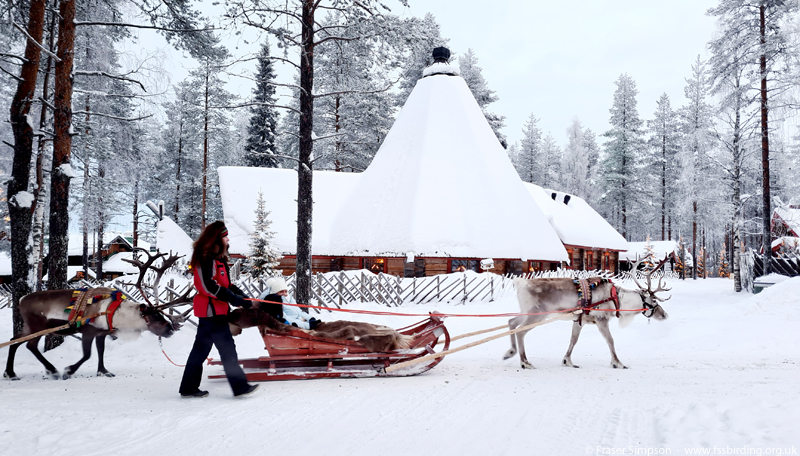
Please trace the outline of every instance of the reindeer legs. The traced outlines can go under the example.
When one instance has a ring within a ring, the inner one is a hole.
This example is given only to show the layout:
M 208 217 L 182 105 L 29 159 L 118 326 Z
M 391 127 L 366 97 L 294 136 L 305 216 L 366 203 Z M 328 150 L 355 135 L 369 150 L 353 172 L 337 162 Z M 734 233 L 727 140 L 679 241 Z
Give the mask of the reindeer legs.
M 571 338 L 569 347 L 562 361 L 563 366 L 578 368 L 579 366 L 573 364 L 571 359 L 571 355 L 574 348 L 578 340 L 580 333 L 582 329 L 582 324 L 578 321 L 574 321 L 573 324 Z M 612 343 L 613 346 L 613 340 Z
M 511 347 L 504 355 L 503 359 L 506 360 L 516 355 L 517 351 L 517 347 L 515 335 L 511 333 L 510 337 L 511 343 Z M 526 318 L 523 316 L 518 316 L 510 319 L 508 324 L 509 330 L 513 330 L 520 326 L 520 323 Z
M 4 372 L 3 377 L 12 380 L 19 380 L 14 371 L 14 366 L 15 354 L 20 344 L 13 344 L 9 346 L 9 354 L 8 354 L 6 370 Z
M 106 335 L 108 334 L 102 334 L 96 337 L 96 345 L 98 356 L 98 365 L 97 376 L 114 377 L 114 374 L 106 370 L 104 366 L 104 354 Z
M 57 368 L 50 363 L 42 354 L 38 349 L 38 343 L 42 336 L 29 340 L 26 344 L 27 347 L 34 355 L 44 366 L 46 369 L 46 373 L 54 379 L 59 379 L 59 374 Z
M 611 355 L 611 363 L 612 367 L 616 368 L 620 368 L 627 369 L 627 367 L 619 360 L 615 351 L 614 342 L 611 334 L 609 328 L 609 321 L 606 319 L 598 319 L 596 323 L 599 330 L 602 335 L 605 339 L 609 347 Z
M 527 360 L 524 343 L 524 336 L 531 330 L 529 329 L 510 335 L 512 347 L 505 354 L 504 359 L 508 359 L 519 351 L 520 362 L 522 369 L 532 369 L 535 367 Z M 519 316 L 512 318 L 509 322 L 509 329 L 512 330 L 522 326 L 524 326 L 540 322 L 547 317 L 543 315 L 538 315 L 536 316 Z
M 81 365 L 91 357 L 91 347 L 92 343 L 95 338 L 95 334 L 93 334 L 89 331 L 83 331 L 81 337 L 83 351 L 83 355 L 81 359 L 77 362 L 75 364 L 71 365 L 66 368 L 62 377 L 64 380 L 68 379 L 78 370 Z

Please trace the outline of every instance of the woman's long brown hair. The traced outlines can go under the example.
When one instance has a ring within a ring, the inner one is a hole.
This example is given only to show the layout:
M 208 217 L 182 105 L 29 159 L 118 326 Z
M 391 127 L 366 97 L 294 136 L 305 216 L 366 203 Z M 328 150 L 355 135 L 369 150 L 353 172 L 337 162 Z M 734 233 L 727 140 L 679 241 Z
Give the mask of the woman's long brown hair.
M 198 268 L 203 260 L 216 259 L 222 257 L 227 257 L 228 253 L 222 242 L 222 233 L 227 231 L 225 224 L 221 221 L 215 221 L 205 227 L 198 238 L 193 244 L 194 249 L 191 260 L 191 264 L 192 268 Z

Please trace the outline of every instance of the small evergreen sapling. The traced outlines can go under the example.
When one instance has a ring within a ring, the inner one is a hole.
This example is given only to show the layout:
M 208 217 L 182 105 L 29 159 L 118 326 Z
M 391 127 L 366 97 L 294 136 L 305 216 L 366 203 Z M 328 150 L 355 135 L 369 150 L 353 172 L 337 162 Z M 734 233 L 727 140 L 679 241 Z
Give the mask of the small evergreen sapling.
M 249 259 L 251 270 L 251 275 L 254 277 L 266 276 L 267 277 L 278 275 L 282 272 L 275 269 L 279 261 L 282 256 L 272 244 L 272 241 L 275 233 L 270 230 L 271 221 L 268 219 L 270 212 L 265 210 L 263 197 L 263 193 L 259 191 L 255 213 L 254 231 L 251 233 L 250 252 Z

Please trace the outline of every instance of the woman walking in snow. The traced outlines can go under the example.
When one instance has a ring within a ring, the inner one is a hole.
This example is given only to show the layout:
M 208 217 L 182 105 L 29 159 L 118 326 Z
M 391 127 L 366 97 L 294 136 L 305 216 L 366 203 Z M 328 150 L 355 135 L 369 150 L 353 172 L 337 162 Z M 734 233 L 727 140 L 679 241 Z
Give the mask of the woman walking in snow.
M 212 344 L 217 348 L 228 380 L 235 397 L 251 393 L 257 389 L 258 385 L 249 385 L 239 363 L 234 341 L 230 332 L 227 316 L 230 304 L 246 308 L 250 307 L 250 303 L 237 293 L 237 288 L 229 282 L 228 255 L 228 232 L 223 222 L 215 221 L 206 227 L 195 242 L 190 265 L 194 276 L 194 285 L 197 291 L 193 300 L 194 314 L 199 321 L 196 337 L 187 361 L 179 391 L 182 397 L 188 398 L 205 397 L 209 393 L 199 389 L 202 375 L 203 363 L 210 352 Z

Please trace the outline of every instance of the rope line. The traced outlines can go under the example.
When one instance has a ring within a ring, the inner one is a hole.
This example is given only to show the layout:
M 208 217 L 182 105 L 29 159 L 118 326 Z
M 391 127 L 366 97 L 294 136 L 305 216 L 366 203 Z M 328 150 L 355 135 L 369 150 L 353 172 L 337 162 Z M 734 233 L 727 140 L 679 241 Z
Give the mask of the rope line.
M 335 308 L 331 308 L 306 304 L 286 303 L 249 298 L 244 298 L 249 301 L 295 306 L 299 307 L 359 314 L 390 316 L 429 317 L 430 313 L 408 313 L 381 311 L 374 311 L 354 309 Z M 486 314 L 469 314 L 439 313 L 438 315 L 449 317 L 504 317 L 531 316 L 573 312 L 584 308 L 579 306 L 569 309 L 554 311 L 531 313 L 508 313 Z M 641 312 L 648 309 L 620 309 L 619 312 Z M 589 308 L 589 310 L 594 311 L 617 312 L 617 309 L 605 309 Z

